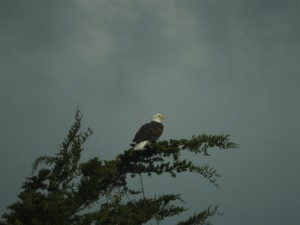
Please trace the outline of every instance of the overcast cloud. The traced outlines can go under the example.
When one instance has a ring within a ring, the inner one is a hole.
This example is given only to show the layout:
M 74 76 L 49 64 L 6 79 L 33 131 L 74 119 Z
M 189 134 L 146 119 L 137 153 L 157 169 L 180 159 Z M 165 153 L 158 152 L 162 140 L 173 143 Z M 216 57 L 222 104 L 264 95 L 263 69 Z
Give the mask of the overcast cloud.
M 106 159 L 111 159 L 128 147 L 137 129 L 156 112 L 166 114 L 165 129 L 161 139 L 178 138 L 188 138 L 196 134 L 230 134 L 233 140 L 240 145 L 240 149 L 213 152 L 211 157 L 205 158 L 199 157 L 199 164 L 211 164 L 223 175 L 219 181 L 221 188 L 217 189 L 202 178 L 194 175 L 180 176 L 176 179 L 168 178 L 145 178 L 147 196 L 166 192 L 181 193 L 191 210 L 186 214 L 167 221 L 173 223 L 212 204 L 218 204 L 224 215 L 213 219 L 214 224 L 231 225 L 251 225 L 255 224 L 274 225 L 295 225 L 299 223 L 300 193 L 299 189 L 300 149 L 299 139 L 300 129 L 300 15 L 300 4 L 298 0 L 272 1 L 239 0 L 137 1 L 75 1 L 32 1 L 2 0 L 0 4 L 0 128 L 1 146 L 0 159 L 1 171 L 0 214 L 2 215 L 6 207 L 16 201 L 25 177 L 30 175 L 31 164 L 38 156 L 55 154 L 72 123 L 77 103 L 84 114 L 84 126 L 93 128 L 94 133 L 86 145 L 86 150 L 83 154 L 83 160 L 96 156 Z

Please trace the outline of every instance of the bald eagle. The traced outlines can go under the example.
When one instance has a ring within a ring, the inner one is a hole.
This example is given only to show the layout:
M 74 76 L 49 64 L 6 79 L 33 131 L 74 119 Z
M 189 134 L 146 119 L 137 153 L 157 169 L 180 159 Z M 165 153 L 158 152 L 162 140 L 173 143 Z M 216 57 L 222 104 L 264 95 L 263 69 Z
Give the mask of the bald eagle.
M 163 131 L 164 126 L 163 126 L 162 122 L 165 118 L 162 114 L 158 113 L 152 117 L 152 121 L 143 125 L 137 132 L 134 137 L 133 142 L 135 142 L 134 150 L 141 150 L 145 148 L 145 146 L 149 144 L 149 143 L 153 143 L 157 141 L 157 140 L 161 135 Z

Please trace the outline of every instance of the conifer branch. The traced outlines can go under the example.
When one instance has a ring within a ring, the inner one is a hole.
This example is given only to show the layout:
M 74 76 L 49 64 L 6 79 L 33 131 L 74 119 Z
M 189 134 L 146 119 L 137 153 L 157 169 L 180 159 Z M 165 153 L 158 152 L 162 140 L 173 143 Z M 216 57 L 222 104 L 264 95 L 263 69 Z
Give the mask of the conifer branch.
M 145 199 L 145 193 L 143 183 L 142 176 L 140 172 L 139 177 L 140 175 L 141 190 L 142 188 L 143 199 Z
M 222 214 L 218 212 L 218 206 L 210 206 L 208 209 L 197 214 L 195 214 L 186 220 L 179 223 L 176 225 L 211 225 L 211 223 L 207 222 L 207 220 L 208 218 L 213 216 L 217 214 L 221 215 Z

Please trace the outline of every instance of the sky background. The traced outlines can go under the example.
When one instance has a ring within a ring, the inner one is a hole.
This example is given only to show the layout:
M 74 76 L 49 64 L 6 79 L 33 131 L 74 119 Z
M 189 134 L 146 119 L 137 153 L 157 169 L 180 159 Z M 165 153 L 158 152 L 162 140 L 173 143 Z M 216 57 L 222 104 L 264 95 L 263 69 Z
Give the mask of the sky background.
M 230 134 L 233 141 L 239 144 L 240 148 L 226 151 L 213 151 L 210 157 L 197 156 L 198 165 L 208 164 L 217 169 L 223 176 L 219 179 L 220 189 L 216 188 L 200 176 L 192 174 L 181 175 L 176 179 L 165 177 L 144 178 L 146 195 L 150 196 L 161 193 L 181 193 L 190 211 L 163 224 L 172 224 L 206 208 L 212 204 L 218 204 L 223 216 L 214 217 L 211 221 L 215 224 L 230 225 L 297 225 L 300 219 L 300 146 L 299 142 L 300 122 L 300 1 L 294 0 L 271 1 L 245 0 L 229 0 L 145 1 L 110 0 L 102 1 L 83 0 L 63 1 L 31 1 L 1 0 L 0 5 L 0 139 L 1 143 L 0 160 L 0 214 L 2 215 L 6 207 L 16 201 L 25 177 L 30 176 L 32 163 L 38 156 L 55 154 L 73 121 L 77 103 L 84 114 L 83 126 L 92 128 L 94 132 L 86 144 L 82 159 L 86 160 L 96 156 L 106 159 L 112 159 L 128 147 L 137 129 L 157 112 L 163 113 L 167 118 L 164 123 L 165 129 L 161 139 L 188 138 L 196 134 Z M 131 185 L 140 185 L 134 179 Z

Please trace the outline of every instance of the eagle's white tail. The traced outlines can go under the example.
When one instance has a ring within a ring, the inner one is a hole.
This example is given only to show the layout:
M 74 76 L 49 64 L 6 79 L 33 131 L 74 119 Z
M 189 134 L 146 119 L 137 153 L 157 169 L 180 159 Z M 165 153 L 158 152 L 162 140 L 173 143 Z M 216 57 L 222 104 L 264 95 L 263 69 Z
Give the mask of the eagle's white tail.
M 150 142 L 148 141 L 145 141 L 137 143 L 133 149 L 134 150 L 141 150 L 145 148 L 145 146 Z

